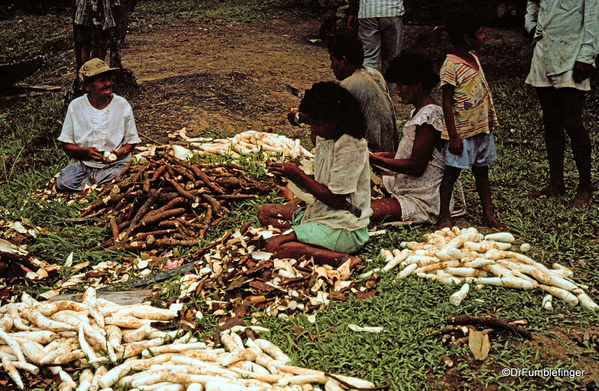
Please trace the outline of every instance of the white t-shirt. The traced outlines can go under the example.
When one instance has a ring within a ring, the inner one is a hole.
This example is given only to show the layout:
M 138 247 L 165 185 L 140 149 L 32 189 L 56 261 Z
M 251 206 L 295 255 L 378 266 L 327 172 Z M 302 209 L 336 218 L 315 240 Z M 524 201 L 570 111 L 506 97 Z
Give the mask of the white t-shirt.
M 317 137 L 314 159 L 314 179 L 318 182 L 327 186 L 333 194 L 347 195 L 346 199 L 353 205 L 361 209 L 363 214 L 358 218 L 347 210 L 331 208 L 319 200 L 307 206 L 301 224 L 312 222 L 318 222 L 335 229 L 343 228 L 351 231 L 362 228 L 367 226 L 372 212 L 370 205 L 371 200 L 369 155 L 366 139 L 357 139 L 348 135 L 344 135 L 337 140 L 327 139 Z
M 96 109 L 90 104 L 86 94 L 70 102 L 60 137 L 57 139 L 62 142 L 86 148 L 95 147 L 102 152 L 106 151 L 117 150 L 125 144 L 136 144 L 141 142 L 138 136 L 131 107 L 125 99 L 113 93 L 113 99 L 107 107 L 101 110 Z M 93 160 L 82 160 L 83 164 L 95 168 L 104 168 L 106 164 Z M 127 154 L 111 164 L 127 162 L 131 159 L 131 154 Z

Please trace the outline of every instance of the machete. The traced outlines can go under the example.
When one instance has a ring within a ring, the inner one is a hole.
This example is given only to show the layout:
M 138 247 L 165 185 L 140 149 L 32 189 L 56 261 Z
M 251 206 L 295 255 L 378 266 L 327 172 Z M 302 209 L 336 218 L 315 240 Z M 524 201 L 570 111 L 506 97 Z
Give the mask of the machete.
M 303 99 L 305 95 L 305 92 L 288 84 L 284 83 L 283 85 L 286 91 L 293 96 L 300 99 Z

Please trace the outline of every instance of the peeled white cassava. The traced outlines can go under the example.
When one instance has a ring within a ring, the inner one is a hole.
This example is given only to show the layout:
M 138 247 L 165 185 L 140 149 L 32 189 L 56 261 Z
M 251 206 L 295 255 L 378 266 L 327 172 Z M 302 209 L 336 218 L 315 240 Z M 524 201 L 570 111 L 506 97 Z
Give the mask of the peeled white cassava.
M 14 381 L 18 388 L 23 389 L 24 389 L 24 385 L 22 381 L 21 377 L 18 371 L 13 364 L 8 358 L 5 357 L 1 360 L 3 368 L 13 381 Z
M 462 301 L 467 295 L 469 291 L 469 285 L 468 283 L 464 283 L 464 284 L 460 290 L 451 295 L 449 300 L 453 305 L 458 306 L 459 306 Z
M 396 259 L 400 251 L 396 250 L 381 249 L 381 253 L 387 264 L 382 270 L 387 271 L 398 264 L 405 267 L 397 278 L 404 278 L 410 275 L 431 279 L 447 285 L 466 283 L 475 284 L 479 287 L 490 285 L 521 289 L 531 289 L 539 287 L 564 300 L 570 305 L 580 304 L 586 308 L 597 310 L 599 306 L 585 293 L 580 290 L 587 287 L 575 283 L 569 278 L 573 276 L 573 271 L 555 263 L 551 269 L 523 254 L 508 250 L 516 240 L 511 233 L 502 232 L 483 236 L 476 229 L 452 227 L 424 235 L 426 242 L 402 242 L 401 254 L 403 261 L 397 263 Z M 414 270 L 409 266 L 414 261 L 420 266 Z M 365 273 L 362 278 L 367 278 L 369 273 Z M 522 251 L 529 250 L 523 247 Z

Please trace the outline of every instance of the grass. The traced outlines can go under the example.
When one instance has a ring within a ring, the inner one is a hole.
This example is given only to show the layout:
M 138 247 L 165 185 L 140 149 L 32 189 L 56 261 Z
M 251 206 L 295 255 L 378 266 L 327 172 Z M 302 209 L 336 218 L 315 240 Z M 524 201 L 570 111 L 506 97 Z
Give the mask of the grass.
M 296 16 L 309 14 L 302 8 L 292 7 L 293 1 L 287 0 L 269 0 L 265 1 L 255 0 L 231 0 L 227 1 L 205 0 L 200 1 L 186 0 L 175 2 L 164 0 L 153 0 L 149 1 L 140 1 L 136 7 L 133 15 L 138 17 L 140 26 L 146 28 L 161 27 L 170 24 L 172 20 L 185 20 L 197 23 L 212 23 L 222 25 L 226 25 L 270 20 L 277 17 L 294 15 Z
M 317 312 L 316 323 L 311 323 L 302 312 L 286 319 L 259 317 L 260 324 L 272 330 L 266 337 L 292 355 L 293 364 L 362 377 L 380 385 L 386 380 L 392 381 L 391 390 L 441 390 L 450 388 L 479 390 L 494 387 L 506 390 L 572 390 L 589 382 L 589 378 L 501 376 L 502 368 L 564 369 L 596 368 L 599 362 L 597 339 L 591 338 L 590 346 L 580 346 L 573 337 L 589 328 L 596 336 L 599 314 L 555 300 L 553 313 L 539 308 L 544 292 L 537 290 L 523 292 L 491 287 L 472 291 L 460 307 L 453 307 L 447 300 L 455 288 L 413 278 L 395 281 L 390 273 L 379 280 L 375 297 L 360 300 L 353 296 L 344 301 L 337 301 Z M 575 282 L 590 285 L 589 296 L 599 301 L 597 260 L 599 256 L 599 208 L 595 202 L 586 211 L 571 211 L 564 208 L 576 185 L 577 173 L 568 148 L 565 166 L 567 194 L 566 200 L 542 198 L 530 201 L 522 197 L 547 182 L 547 166 L 538 103 L 534 90 L 525 86 L 521 78 L 491 82 L 501 126 L 494 133 L 500 159 L 491 166 L 490 175 L 497 216 L 518 236 L 518 244 L 525 242 L 533 245 L 532 256 L 547 265 L 557 262 L 575 269 Z M 31 219 L 35 224 L 45 220 L 75 217 L 80 205 L 61 202 L 45 203 L 29 196 L 45 184 L 68 161 L 55 142 L 65 114 L 61 96 L 51 99 L 35 97 L 2 108 L 0 114 L 0 220 Z M 423 338 L 426 334 L 445 327 L 447 316 L 462 314 L 528 319 L 536 340 L 528 341 L 516 336 L 493 335 L 490 357 L 482 363 L 474 360 L 466 347 L 443 345 L 437 337 Z M 135 16 L 157 26 L 173 18 L 222 20 L 224 24 L 268 19 L 282 11 L 277 2 L 190 2 L 153 1 L 140 1 Z M 62 265 L 69 253 L 74 252 L 74 263 L 89 261 L 91 265 L 129 255 L 101 250 L 85 251 L 102 243 L 110 236 L 107 226 L 101 224 L 97 227 L 77 226 L 49 232 L 27 242 L 29 251 L 45 261 Z M 20 21 L 0 21 L 0 30 L 8 33 L 14 24 L 31 26 L 31 34 L 14 29 L 14 34 L 1 34 L 0 56 L 25 56 L 29 53 L 52 55 L 47 42 L 61 38 L 63 33 L 49 26 L 67 23 L 65 15 L 35 16 L 22 15 Z M 422 240 L 422 235 L 430 231 L 430 226 L 390 227 L 387 235 L 374 237 L 362 250 L 368 270 L 385 264 L 378 254 L 381 248 L 398 248 L 401 241 Z M 256 211 L 261 203 L 281 201 L 273 195 L 239 204 L 222 225 L 222 230 L 230 230 L 249 220 L 257 226 Z M 593 163 L 597 164 L 599 81 L 593 78 L 593 92 L 588 94 L 584 120 L 592 138 Z M 459 222 L 463 225 L 479 225 L 481 212 L 472 176 L 464 172 L 462 176 L 469 209 L 468 215 Z M 178 294 L 179 286 L 170 280 L 162 285 L 159 301 L 164 302 Z M 384 331 L 377 334 L 352 332 L 347 324 L 384 327 Z M 206 337 L 216 330 L 217 317 L 205 313 L 203 320 Z M 242 164 L 257 175 L 263 168 L 250 158 Z M 450 356 L 456 369 L 448 370 L 441 361 Z M 26 288 L 32 294 L 41 293 L 46 288 L 37 286 Z M 74 269 L 66 268 L 55 282 L 74 273 Z M 559 347 L 547 352 L 544 342 L 555 342 Z M 219 237 L 223 231 L 209 232 L 208 240 Z M 599 178 L 595 167 L 592 184 L 597 188 Z

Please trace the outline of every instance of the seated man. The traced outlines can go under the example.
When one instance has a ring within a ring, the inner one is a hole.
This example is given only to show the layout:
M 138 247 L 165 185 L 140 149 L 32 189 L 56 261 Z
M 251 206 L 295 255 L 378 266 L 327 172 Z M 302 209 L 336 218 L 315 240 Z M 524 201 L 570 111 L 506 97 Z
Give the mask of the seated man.
M 362 46 L 357 37 L 353 35 L 343 35 L 338 37 L 330 44 L 329 49 L 332 70 L 342 86 L 352 94 L 359 102 L 367 124 L 365 137 L 368 143 L 368 149 L 372 152 L 395 152 L 399 144 L 399 140 L 393 103 L 387 89 L 387 84 L 381 73 L 375 69 L 362 66 L 364 58 Z M 289 121 L 297 125 L 302 122 L 309 123 L 309 119 L 305 115 L 295 109 L 288 114 Z
M 113 82 L 110 74 L 115 70 L 99 59 L 94 58 L 83 65 L 79 71 L 79 76 L 85 94 L 70 103 L 59 140 L 64 143 L 62 147 L 71 159 L 68 166 L 62 170 L 56 181 L 57 189 L 61 191 L 80 191 L 88 185 L 108 183 L 117 178 L 130 160 L 135 145 L 141 141 L 138 136 L 131 107 L 125 99 L 112 93 Z

